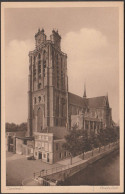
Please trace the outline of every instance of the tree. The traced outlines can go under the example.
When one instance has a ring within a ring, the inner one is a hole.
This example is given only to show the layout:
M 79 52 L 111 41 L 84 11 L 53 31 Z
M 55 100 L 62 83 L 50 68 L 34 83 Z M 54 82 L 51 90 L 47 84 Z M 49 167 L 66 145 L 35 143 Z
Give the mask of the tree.
M 11 132 L 22 131 L 26 131 L 27 129 L 27 123 L 22 123 L 19 125 L 18 125 L 14 123 L 6 123 L 6 132 Z
M 76 127 L 73 127 L 73 128 L 67 136 L 65 136 L 65 140 L 67 141 L 63 144 L 64 149 L 68 150 L 70 153 L 71 161 L 71 165 L 72 163 L 72 157 L 77 156 L 80 151 L 80 139 L 79 141 L 80 134 L 80 130 L 77 130 Z
M 107 143 L 106 131 L 105 130 L 107 129 L 101 129 L 99 133 L 99 136 L 98 137 L 101 145 L 104 146 L 104 150 Z
M 78 130 L 77 127 L 78 126 L 74 126 L 73 128 L 67 136 L 65 137 L 66 143 L 63 144 L 63 147 L 70 152 L 71 160 L 71 165 L 72 163 L 72 157 L 76 156 L 77 155 L 82 153 L 83 155 L 83 160 L 84 158 L 84 153 L 90 150 L 91 150 L 91 145 L 90 138 L 88 136 L 87 130 L 82 129 Z
M 93 130 L 90 135 L 90 142 L 92 153 L 92 157 L 93 155 L 93 149 L 98 147 L 99 145 L 98 137 Z
M 79 150 L 83 155 L 83 160 L 84 158 L 84 153 L 90 150 L 91 149 L 90 140 L 88 136 L 88 134 L 87 130 L 81 129 L 80 133 L 79 142 L 80 146 L 79 144 Z

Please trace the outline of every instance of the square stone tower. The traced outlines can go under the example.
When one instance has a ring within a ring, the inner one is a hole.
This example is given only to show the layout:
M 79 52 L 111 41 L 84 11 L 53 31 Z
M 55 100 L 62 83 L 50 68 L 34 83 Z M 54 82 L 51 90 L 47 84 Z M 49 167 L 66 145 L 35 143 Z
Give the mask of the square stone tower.
M 50 36 L 50 40 L 47 40 L 46 36 L 43 29 L 41 30 L 39 29 L 35 36 L 35 40 L 36 46 L 35 50 L 29 52 L 29 77 L 28 84 L 29 82 L 28 97 L 28 136 L 32 136 L 34 132 L 40 132 L 47 127 L 52 127 L 59 126 L 66 127 L 68 122 L 67 118 L 68 104 L 68 88 L 67 65 L 67 55 L 61 51 L 61 37 L 58 33 L 58 31 L 53 30 Z

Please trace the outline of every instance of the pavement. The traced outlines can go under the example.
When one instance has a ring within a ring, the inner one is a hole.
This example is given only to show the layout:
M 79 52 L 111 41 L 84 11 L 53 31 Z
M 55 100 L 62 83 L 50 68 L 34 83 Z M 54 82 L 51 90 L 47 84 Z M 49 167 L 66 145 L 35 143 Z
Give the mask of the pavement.
M 38 173 L 42 170 L 45 169 L 45 170 L 59 167 L 63 166 L 63 165 L 56 163 L 52 165 L 50 164 L 45 163 L 40 160 L 28 160 L 27 161 L 26 156 L 15 154 L 8 152 L 6 152 L 6 185 L 9 186 L 21 186 L 24 179 L 31 178 L 33 177 L 33 173 L 35 172 L 39 172 Z
M 67 165 L 73 166 L 73 164 L 78 163 L 76 162 L 84 161 L 79 157 L 81 156 L 75 156 L 77 157 L 73 157 L 72 160 L 72 165 L 71 164 L 71 158 L 68 158 L 57 162 L 58 164 L 63 165 Z
M 6 152 L 6 173 L 6 182 L 7 186 L 20 186 L 22 185 L 22 181 L 26 179 L 30 179 L 33 178 L 33 174 L 38 172 L 38 176 L 40 172 L 40 171 L 44 169 L 45 170 L 55 171 L 59 168 L 62 169 L 66 167 L 66 166 L 71 167 L 78 165 L 78 164 L 86 162 L 86 160 L 89 158 L 85 158 L 85 160 L 82 160 L 82 157 L 78 156 L 72 158 L 72 165 L 70 164 L 71 160 L 71 158 L 69 158 L 56 162 L 58 163 L 53 164 L 49 164 L 45 163 L 40 160 L 27 160 L 26 156 L 22 155 L 15 154 L 8 152 Z M 30 185 L 32 184 L 36 185 L 37 184 L 33 181 L 31 181 Z M 96 153 L 95 155 L 99 154 L 100 153 Z
M 14 154 L 10 155 L 12 154 L 7 152 L 8 155 L 6 159 L 8 161 L 18 160 L 24 158 L 26 158 L 26 156 L 17 154 Z

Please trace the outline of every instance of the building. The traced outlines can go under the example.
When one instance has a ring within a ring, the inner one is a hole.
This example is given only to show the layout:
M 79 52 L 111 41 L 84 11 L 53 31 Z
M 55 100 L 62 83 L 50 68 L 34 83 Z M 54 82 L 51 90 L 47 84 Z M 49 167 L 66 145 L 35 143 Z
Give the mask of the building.
M 43 129 L 47 127 L 52 127 L 59 126 L 66 127 L 68 119 L 67 118 L 67 109 L 68 103 L 67 101 L 68 97 L 67 64 L 67 55 L 61 51 L 60 42 L 61 44 L 61 37 L 58 33 L 53 30 L 49 40 L 47 40 L 43 28 L 40 32 L 40 28 L 35 36 L 36 46 L 34 51 L 29 52 L 29 88 L 28 95 L 29 99 L 28 120 L 28 136 L 32 136 L 34 132 L 42 132 Z
M 33 151 L 32 151 L 35 158 L 51 164 L 57 161 L 65 158 L 69 156 L 69 153 L 64 150 L 62 146 L 65 140 L 64 138 L 67 133 L 71 130 L 74 125 L 76 125 L 81 129 L 87 129 L 89 132 L 94 131 L 96 134 L 101 128 L 110 127 L 112 123 L 112 116 L 111 109 L 109 105 L 108 96 L 104 96 L 92 98 L 87 98 L 86 93 L 86 89 L 84 86 L 84 93 L 83 97 L 78 96 L 69 92 L 68 86 L 67 63 L 67 55 L 61 51 L 61 37 L 57 31 L 53 30 L 49 40 L 47 38 L 43 28 L 42 30 L 39 29 L 35 36 L 35 49 L 29 52 L 29 78 L 28 82 L 29 86 L 28 93 L 28 126 L 27 137 L 33 137 L 35 142 Z M 17 152 L 23 153 L 22 149 L 25 143 L 28 150 L 28 144 L 23 142 L 25 142 L 25 138 L 21 140 L 18 137 L 18 144 Z M 23 145 L 21 149 L 21 144 Z
M 52 130 L 51 132 L 51 128 L 48 133 L 44 132 L 40 133 L 38 132 L 34 132 L 35 142 L 34 152 L 34 156 L 36 159 L 40 159 L 44 162 L 52 164 L 58 161 L 66 158 L 69 154 L 69 152 L 65 151 L 62 146 L 65 141 L 64 137 L 58 137 L 54 135 L 56 133 Z
M 24 137 L 26 132 L 24 131 L 14 131 L 12 132 L 6 132 L 6 151 L 9 151 L 15 153 L 16 151 L 16 138 L 20 137 Z
M 15 140 L 16 140 L 16 153 L 19 154 L 27 156 L 33 156 L 34 154 L 34 137 L 21 137 L 17 136 Z
M 89 129 L 87 128 L 92 128 L 91 125 L 94 126 L 102 123 L 103 127 L 110 127 L 112 120 L 111 113 L 111 109 L 109 106 L 108 96 L 104 96 L 92 98 L 86 98 L 86 88 L 84 88 L 84 93 L 83 97 L 78 96 L 69 92 L 68 89 L 67 61 L 67 55 L 61 51 L 61 37 L 58 33 L 58 31 L 53 30 L 50 36 L 50 40 L 47 40 L 44 30 L 39 30 L 35 35 L 36 47 L 34 51 L 29 51 L 29 88 L 28 95 L 29 99 L 28 120 L 28 135 L 31 136 L 36 132 L 41 132 L 47 127 L 66 127 L 68 131 L 71 127 L 71 122 L 72 124 L 71 118 L 73 119 L 72 115 L 78 115 L 82 112 L 84 116 L 83 121 L 84 122 L 83 127 Z

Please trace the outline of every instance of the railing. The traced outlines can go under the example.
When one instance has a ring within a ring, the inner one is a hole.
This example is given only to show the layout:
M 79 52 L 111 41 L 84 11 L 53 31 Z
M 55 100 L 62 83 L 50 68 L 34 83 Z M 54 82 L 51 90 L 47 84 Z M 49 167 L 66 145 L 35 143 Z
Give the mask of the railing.
M 84 153 L 84 160 L 82 158 L 83 154 L 80 154 L 80 155 L 73 158 L 74 161 L 76 157 L 77 159 L 77 161 L 73 162 L 71 166 L 70 164 L 64 166 L 60 166 L 53 168 L 48 169 L 46 170 L 42 170 L 38 172 L 35 172 L 32 178 L 28 178 L 22 181 L 22 185 L 24 186 L 29 184 L 29 183 L 33 181 L 37 182 L 34 184 L 39 185 L 50 186 L 57 185 L 57 180 L 55 180 L 53 174 L 64 171 L 69 169 L 71 171 L 67 172 L 71 174 L 71 175 L 77 172 L 81 169 L 83 169 L 83 166 L 84 162 L 85 161 L 90 158 L 90 159 L 95 157 L 101 154 L 102 153 L 112 150 L 117 147 L 115 146 L 119 144 L 118 140 L 117 142 L 111 143 L 105 146 L 103 146 L 99 149 L 100 148 L 96 148 L 91 151 Z M 48 176 L 48 175 L 53 175 L 49 177 Z M 62 176 L 66 175 L 65 174 L 65 171 L 64 174 Z M 60 175 L 59 176 L 60 178 Z
M 73 158 L 73 159 L 75 158 L 79 158 L 81 159 L 75 162 L 71 164 L 73 165 L 71 165 L 69 164 L 64 166 L 60 166 L 53 168 L 48 169 L 46 170 L 42 170 L 38 172 L 35 172 L 33 177 L 35 178 L 33 179 L 37 179 L 36 180 L 41 177 L 41 178 L 44 177 L 44 178 L 49 175 L 59 172 L 64 171 L 64 170 L 72 168 L 74 165 L 74 167 L 77 166 L 78 163 L 82 163 L 83 161 L 88 159 L 95 156 L 99 155 L 99 154 L 111 149 L 116 145 L 118 145 L 119 142 L 114 142 L 116 143 L 111 143 L 105 146 L 100 147 L 100 149 L 98 148 L 96 148 L 92 150 L 85 153 L 84 154 L 84 160 L 82 158 L 83 154 L 80 154 L 80 155 Z

